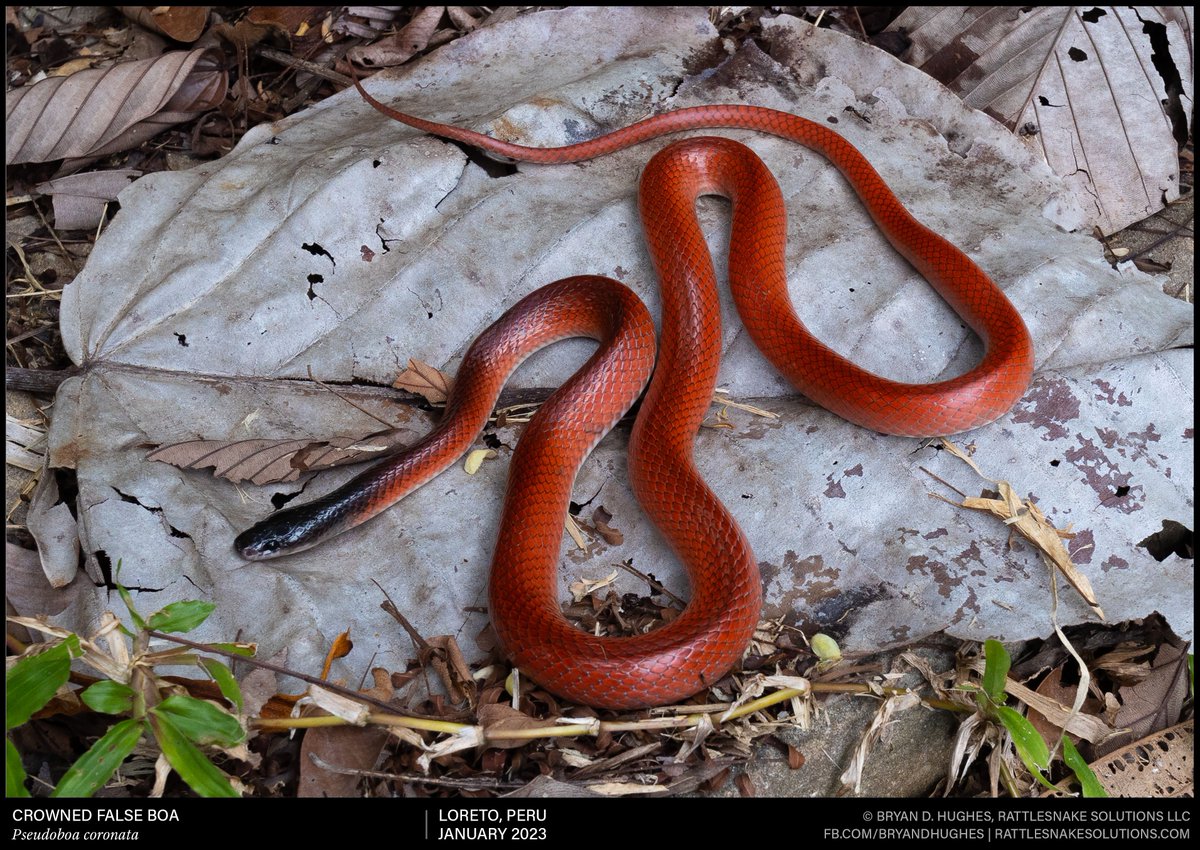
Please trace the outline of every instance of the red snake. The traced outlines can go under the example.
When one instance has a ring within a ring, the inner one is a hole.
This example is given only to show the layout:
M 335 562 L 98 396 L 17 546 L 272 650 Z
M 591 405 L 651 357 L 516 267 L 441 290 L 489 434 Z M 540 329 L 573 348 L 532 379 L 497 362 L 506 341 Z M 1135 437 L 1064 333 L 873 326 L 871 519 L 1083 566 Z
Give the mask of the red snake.
M 776 181 L 749 148 L 725 138 L 695 138 L 672 144 L 650 159 L 640 182 L 639 206 L 649 249 L 662 286 L 662 333 L 656 369 L 652 323 L 641 301 L 622 285 L 604 278 L 580 277 L 558 281 L 523 298 L 472 344 L 462 363 L 442 420 L 425 439 L 315 502 L 279 512 L 238 537 L 235 546 L 247 558 L 260 559 L 302 550 L 375 516 L 454 462 L 479 435 L 508 376 L 533 350 L 573 335 L 596 338 L 602 344 L 587 364 L 547 401 L 525 431 L 513 456 L 490 582 L 490 615 L 497 634 L 516 666 L 547 689 L 576 702 L 610 708 L 634 708 L 676 702 L 718 681 L 742 656 L 759 619 L 762 592 L 754 555 L 737 523 L 697 474 L 692 461 L 692 442 L 714 393 L 720 352 L 720 314 L 714 269 L 693 208 L 699 195 L 721 194 L 733 202 L 729 275 L 740 316 L 762 352 L 807 397 L 850 421 L 883 433 L 911 436 L 946 435 L 983 425 L 1004 414 L 1027 388 L 1033 369 L 1032 344 L 1024 323 L 1000 289 L 961 251 L 914 219 L 861 154 L 841 136 L 813 121 L 769 109 L 734 105 L 695 107 L 659 115 L 587 142 L 554 149 L 529 148 L 399 113 L 358 88 L 363 97 L 383 114 L 425 131 L 525 162 L 562 163 L 597 157 L 664 134 L 699 128 L 745 128 L 780 136 L 823 154 L 840 170 L 890 243 L 919 271 L 986 344 L 983 362 L 962 376 L 928 385 L 901 384 L 866 372 L 819 343 L 802 325 L 788 299 L 784 258 L 787 213 Z M 569 625 L 557 604 L 557 565 L 573 479 L 584 458 L 640 395 L 653 368 L 653 376 L 629 441 L 629 476 L 635 495 L 690 573 L 692 601 L 676 620 L 648 634 L 624 638 L 595 637 Z

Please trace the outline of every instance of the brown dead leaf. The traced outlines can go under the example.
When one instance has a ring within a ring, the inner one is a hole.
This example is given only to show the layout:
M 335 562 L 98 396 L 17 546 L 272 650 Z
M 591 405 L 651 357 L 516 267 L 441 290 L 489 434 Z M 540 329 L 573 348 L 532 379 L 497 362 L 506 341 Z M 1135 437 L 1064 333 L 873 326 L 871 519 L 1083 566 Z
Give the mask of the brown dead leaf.
M 228 80 L 220 50 L 210 49 L 171 52 L 152 59 L 117 64 L 106 68 L 80 71 L 68 77 L 47 78 L 41 82 L 10 91 L 6 98 L 6 163 L 38 162 L 99 156 L 135 147 L 173 124 L 184 122 L 219 105 L 225 98 Z
M 448 16 L 455 26 L 462 32 L 469 32 L 476 28 L 481 21 L 472 15 L 467 7 L 450 6 L 446 8 Z
M 203 6 L 168 6 L 140 7 L 121 6 L 116 7 L 122 14 L 147 29 L 165 36 L 179 42 L 190 43 L 196 41 L 204 31 L 211 7 Z
M 1184 723 L 1165 729 L 1122 748 L 1091 764 L 1098 779 L 1111 796 L 1151 798 L 1193 797 L 1194 793 L 1194 720 L 1190 719 Z
M 361 777 L 358 772 L 373 769 L 388 740 L 388 730 L 378 727 L 321 727 L 307 730 L 301 745 L 297 796 L 301 798 L 340 797 L 359 796 L 358 785 Z M 326 769 L 319 764 L 327 764 L 340 770 Z
M 371 668 L 371 681 L 375 683 L 369 688 L 360 688 L 359 693 L 379 702 L 390 702 L 392 697 L 396 695 L 396 688 L 392 678 L 391 671 L 385 668 Z
M 412 21 L 394 35 L 383 38 L 370 45 L 352 48 L 347 55 L 348 60 L 369 67 L 388 67 L 402 64 L 418 53 L 426 48 L 442 17 L 446 7 L 430 6 L 418 11 Z
M 35 190 L 52 196 L 56 230 L 93 229 L 102 221 L 107 204 L 116 199 L 120 191 L 142 175 L 142 171 L 134 169 L 114 169 L 64 176 L 38 185 Z
M 215 475 L 236 483 L 245 480 L 259 485 L 296 480 L 303 471 L 293 466 L 292 460 L 297 452 L 310 446 L 311 440 L 281 440 L 258 439 L 229 442 L 217 440 L 192 440 L 165 445 L 147 454 L 147 460 L 163 462 L 185 469 L 200 469 L 213 466 Z
M 796 770 L 800 768 L 804 765 L 806 759 L 802 752 L 790 743 L 787 743 L 787 759 L 788 765 L 791 770 Z
M 598 506 L 593 512 L 592 519 L 594 525 L 597 531 L 605 541 L 611 545 L 621 545 L 624 541 L 623 534 L 609 525 L 613 515 L 602 506 Z
M 306 448 L 296 453 L 293 464 L 303 471 L 312 471 L 331 468 L 383 458 L 406 448 L 408 444 L 401 438 L 405 435 L 398 429 L 388 429 L 360 437 L 341 436 L 322 442 L 312 443 Z
M 422 396 L 433 405 L 445 402 L 453 382 L 452 378 L 426 363 L 410 358 L 407 369 L 397 377 L 393 384 L 394 387 Z
M 302 36 L 322 19 L 330 7 L 278 6 L 255 6 L 245 16 L 252 23 L 270 27 L 287 38 Z
M 756 794 L 753 782 L 748 773 L 740 773 L 735 779 L 735 784 L 739 792 L 742 797 L 754 797 Z
M 1122 740 L 1139 739 L 1177 723 L 1188 693 L 1188 654 L 1184 645 L 1165 643 L 1160 647 L 1153 660 L 1150 673 L 1144 680 L 1134 685 L 1121 687 L 1117 693 L 1122 705 L 1116 716 L 1117 726 L 1129 729 L 1129 736 Z M 1111 747 L 1098 748 L 1102 754 L 1109 751 Z M 1118 739 L 1118 745 L 1124 742 Z
M 315 26 L 329 7 L 255 6 L 236 24 L 220 23 L 212 29 L 213 34 L 232 45 L 242 56 L 265 39 L 279 37 L 290 40 L 319 37 L 320 32 Z
M 496 703 L 478 707 L 477 716 L 478 724 L 483 728 L 486 738 L 486 746 L 491 748 L 510 749 L 520 748 L 528 744 L 528 739 L 523 739 L 496 737 L 503 731 L 521 730 L 549 726 L 550 722 L 531 717 L 503 703 Z
M 1037 694 L 1056 704 L 1069 706 L 1073 704 L 1076 694 L 1076 687 L 1062 684 L 1062 676 L 1065 665 L 1060 665 L 1051 671 L 1043 680 L 1036 689 Z M 1052 745 L 1061 735 L 1061 721 L 1057 724 L 1045 718 L 1035 707 L 1031 707 L 1026 717 L 1046 742 Z M 1089 696 L 1081 708 L 1081 713 L 1094 716 L 1103 713 L 1103 705 L 1095 698 Z
M 1155 647 L 1132 643 L 1122 643 L 1113 649 L 1097 657 L 1090 667 L 1096 672 L 1105 672 L 1122 685 L 1133 685 L 1145 679 L 1151 673 L 1151 666 L 1147 657 L 1153 653 Z
M 405 446 L 398 430 L 390 429 L 361 437 L 343 436 L 324 441 L 304 439 L 281 440 L 263 439 L 232 441 L 210 440 L 191 440 L 165 445 L 149 453 L 146 459 L 167 463 L 183 469 L 201 469 L 213 466 L 214 475 L 235 483 L 246 481 L 258 485 L 295 481 L 302 473 L 382 458 Z
M 421 663 L 431 667 L 455 702 L 474 701 L 477 691 L 471 670 L 453 636 L 443 635 L 429 638 L 426 646 L 420 652 Z

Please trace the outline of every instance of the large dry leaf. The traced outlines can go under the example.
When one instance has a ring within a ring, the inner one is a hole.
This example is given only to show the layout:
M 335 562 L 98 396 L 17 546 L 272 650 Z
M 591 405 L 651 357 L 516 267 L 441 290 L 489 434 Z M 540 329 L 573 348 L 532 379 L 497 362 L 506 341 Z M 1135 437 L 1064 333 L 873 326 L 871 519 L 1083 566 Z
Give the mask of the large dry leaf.
M 1055 172 L 1074 188 L 1086 222 L 1109 234 L 1152 214 L 1179 196 L 1178 146 L 1193 111 L 1192 7 L 944 7 L 912 6 L 888 28 L 907 31 L 913 43 L 905 58 L 960 94 L 967 105 L 991 114 L 1040 150 Z
M 1133 739 L 1138 739 L 1177 723 L 1188 693 L 1189 677 L 1187 646 L 1182 644 L 1163 643 L 1152 662 L 1150 674 L 1143 680 L 1133 685 L 1121 687 L 1117 694 L 1122 704 L 1115 717 L 1115 725 L 1129 730 L 1129 735 L 1118 739 L 1117 744 Z M 1112 746 L 1103 748 L 1101 752 L 1107 752 Z
M 56 615 L 60 613 L 73 603 L 86 582 L 86 578 L 60 588 L 50 584 L 41 567 L 41 561 L 37 552 L 6 543 L 5 572 L 5 598 L 16 613 Z
M 81 71 L 70 76 L 49 78 L 36 84 L 9 91 L 6 98 L 6 163 L 38 162 L 98 156 L 134 147 L 167 127 L 188 120 L 219 105 L 226 95 L 227 77 L 220 51 L 214 49 L 200 49 L 187 52 L 172 52 L 156 58 Z
M 311 729 L 306 732 L 301 745 L 297 794 L 299 798 L 324 797 L 344 797 L 359 796 L 358 786 L 362 778 L 361 772 L 372 770 L 389 738 L 387 730 L 380 727 L 333 727 Z
M 342 468 L 293 484 L 236 488 L 210 475 L 146 461 L 144 445 L 191 439 L 321 439 L 380 427 L 317 382 L 331 381 L 373 415 L 397 421 L 391 380 L 410 356 L 453 369 L 472 339 L 535 286 L 573 273 L 610 273 L 661 310 L 637 215 L 637 174 L 662 141 L 575 166 L 529 168 L 492 178 L 457 147 L 386 121 L 349 90 L 298 115 L 251 130 L 230 155 L 192 170 L 148 175 L 121 194 L 121 210 L 62 299 L 63 344 L 82 370 L 59 388 L 50 438 L 51 463 L 76 470 L 84 563 L 93 576 L 120 560 L 128 583 L 157 589 L 161 603 L 202 593 L 220 604 L 205 628 L 217 636 L 248 627 L 267 651 L 289 644 L 298 667 L 319 664 L 331 635 L 353 624 L 360 650 L 396 660 L 409 654 L 387 614 L 361 602 L 373 579 L 410 604 L 414 628 L 423 634 L 476 635 L 486 620 L 487 572 L 508 469 L 504 456 L 470 476 L 457 466 L 367 524 L 287 560 L 245 563 L 232 548 L 232 539 L 300 489 L 311 500 L 342 484 L 353 472 Z M 1012 414 L 960 441 L 979 463 L 1076 535 L 1067 548 L 1113 619 L 1160 611 L 1185 635 L 1191 632 L 1191 562 L 1173 556 L 1159 564 L 1136 545 L 1168 518 L 1184 521 L 1192 495 L 1191 350 L 1192 307 L 1173 301 L 1146 274 L 1107 266 L 1090 236 L 1064 233 L 1050 216 L 1063 185 L 1021 141 L 928 78 L 877 50 L 782 15 L 763 27 L 769 54 L 751 42 L 729 57 L 702 9 L 621 8 L 541 11 L 477 30 L 391 78 L 367 82 L 373 93 L 400 108 L 545 145 L 586 137 L 674 107 L 734 101 L 776 107 L 837 126 L 874 164 L 918 217 L 975 256 L 1022 310 L 1037 346 L 1038 376 Z M 915 441 L 871 434 L 797 398 L 748 341 L 725 288 L 721 378 L 737 397 L 781 415 L 772 421 L 731 409 L 731 429 L 704 429 L 696 440 L 697 467 L 741 523 L 761 567 L 767 616 L 834 634 L 845 653 L 907 643 L 942 629 L 968 639 L 1044 637 L 1050 627 L 1042 558 L 993 516 L 927 499 L 927 469 L 976 496 L 981 482 L 957 460 Z M 900 381 L 959 374 L 978 359 L 979 342 L 883 239 L 835 169 L 816 154 L 780 140 L 737 131 L 774 169 L 789 204 L 789 285 L 798 309 L 816 334 L 841 353 Z M 625 428 L 601 442 L 576 482 L 576 501 L 602 503 L 620 520 L 620 547 L 598 538 L 563 557 L 563 585 L 626 560 L 681 595 L 687 580 L 626 490 Z M 579 341 L 540 352 L 515 375 L 520 388 L 554 386 L 586 359 L 595 344 Z M 727 205 L 703 200 L 698 206 L 721 268 L 726 264 Z M 1063 594 L 1061 620 L 1085 619 L 1091 610 L 1073 594 Z M 643 582 L 622 572 L 616 593 L 645 592 Z M 108 603 L 100 592 L 79 610 L 81 618 Z M 496 435 L 512 446 L 521 429 L 507 424 Z M 430 427 L 419 413 L 414 437 Z

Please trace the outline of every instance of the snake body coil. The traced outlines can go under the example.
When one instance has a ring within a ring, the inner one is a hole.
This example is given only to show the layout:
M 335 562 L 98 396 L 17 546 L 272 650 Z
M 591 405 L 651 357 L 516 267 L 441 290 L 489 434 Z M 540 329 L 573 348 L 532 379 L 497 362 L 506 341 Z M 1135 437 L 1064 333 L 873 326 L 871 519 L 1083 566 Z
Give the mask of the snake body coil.
M 663 320 L 658 364 L 654 368 L 653 327 L 642 303 L 622 285 L 604 278 L 570 277 L 526 296 L 474 342 L 461 366 L 443 420 L 424 440 L 316 502 L 280 512 L 239 536 L 235 544 L 244 557 L 258 559 L 298 551 L 371 518 L 454 462 L 479 434 L 507 376 L 533 350 L 568 335 L 599 338 L 601 348 L 541 409 L 514 452 L 491 576 L 490 613 L 495 629 L 515 664 L 544 687 L 576 702 L 611 708 L 632 708 L 676 702 L 715 682 L 735 664 L 748 644 L 761 610 L 760 580 L 753 553 L 735 521 L 694 470 L 691 446 L 716 384 L 721 339 L 718 294 L 712 262 L 693 209 L 698 196 L 722 194 L 733 202 L 729 276 L 740 315 L 762 352 L 806 396 L 850 421 L 885 434 L 939 436 L 978 427 L 1005 413 L 1027 388 L 1033 369 L 1032 343 L 1023 321 L 998 287 L 961 251 L 911 217 L 863 156 L 843 138 L 822 125 L 789 114 L 750 106 L 695 107 L 657 116 L 589 142 L 556 149 L 527 148 L 396 112 L 359 90 L 375 109 L 414 127 L 522 161 L 552 163 L 592 158 L 668 133 L 697 128 L 749 128 L 790 139 L 826 156 L 844 175 L 890 243 L 919 271 L 986 344 L 983 362 L 963 376 L 928 385 L 905 384 L 878 377 L 852 364 L 810 336 L 788 299 L 784 258 L 787 213 L 776 181 L 749 148 L 725 138 L 699 138 L 673 143 L 651 159 L 640 182 L 639 205 L 651 257 L 661 281 Z M 557 567 L 571 486 L 583 459 L 639 396 L 653 367 L 653 375 L 630 439 L 629 474 L 634 493 L 690 573 L 693 596 L 683 615 L 655 632 L 630 638 L 600 638 L 576 630 L 563 618 L 557 602 Z

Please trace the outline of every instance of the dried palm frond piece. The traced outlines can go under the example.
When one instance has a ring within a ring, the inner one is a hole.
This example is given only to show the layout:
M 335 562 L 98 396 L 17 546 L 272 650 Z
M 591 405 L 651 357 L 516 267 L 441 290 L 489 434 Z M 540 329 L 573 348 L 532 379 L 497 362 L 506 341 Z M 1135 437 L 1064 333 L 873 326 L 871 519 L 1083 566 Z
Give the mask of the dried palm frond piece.
M 999 492 L 999 498 L 966 497 L 960 503 L 936 494 L 930 494 L 935 498 L 970 509 L 990 512 L 1034 545 L 1051 566 L 1064 577 L 1102 621 L 1104 614 L 1089 580 L 1074 564 L 1062 540 L 1074 537 L 1070 531 L 1056 529 L 1033 501 L 1021 499 L 1010 482 L 991 478 L 985 474 L 975 462 L 951 441 L 941 438 L 940 446 L 969 465 L 977 474 L 996 485 Z

